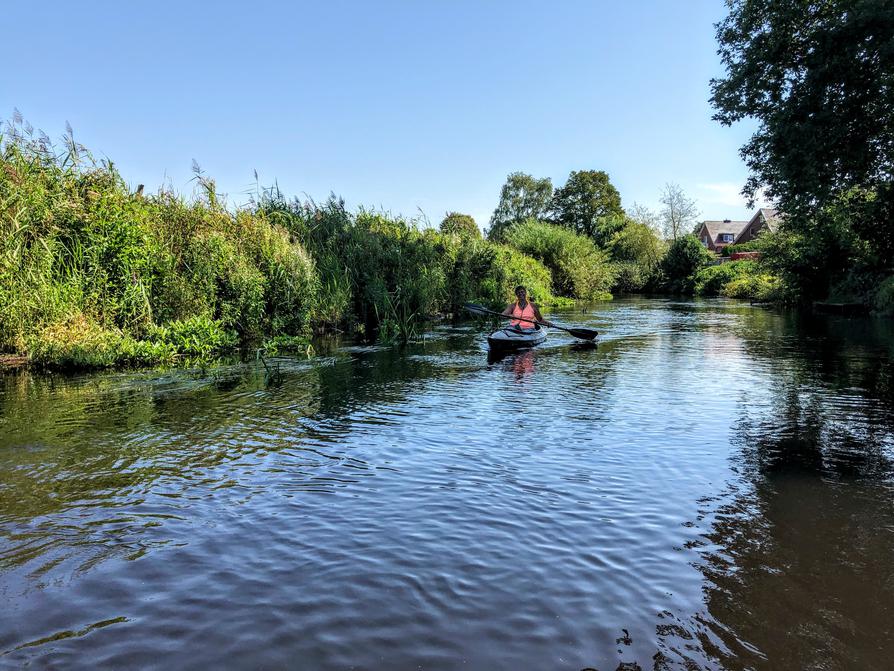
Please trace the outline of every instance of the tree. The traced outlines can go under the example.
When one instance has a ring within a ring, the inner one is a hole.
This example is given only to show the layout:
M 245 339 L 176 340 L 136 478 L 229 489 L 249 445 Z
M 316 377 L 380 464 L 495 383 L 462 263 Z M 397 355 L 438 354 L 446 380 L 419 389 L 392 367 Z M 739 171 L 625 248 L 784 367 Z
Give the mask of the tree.
M 688 234 L 680 237 L 673 242 L 661 262 L 661 268 L 663 272 L 666 285 L 670 290 L 680 292 L 692 292 L 694 285 L 694 276 L 702 268 L 710 265 L 714 258 L 713 254 L 704 247 L 694 235 Z
M 855 187 L 884 192 L 886 197 L 894 200 L 894 189 L 889 189 L 894 173 L 894 38 L 894 7 L 889 0 L 726 0 L 730 13 L 716 26 L 719 52 L 727 76 L 711 80 L 711 102 L 717 111 L 714 118 L 727 126 L 749 117 L 758 121 L 758 128 L 740 151 L 751 173 L 742 193 L 751 199 L 760 186 L 789 215 L 811 215 L 838 194 Z M 889 218 L 883 225 L 894 226 Z
M 588 171 L 572 171 L 565 185 L 557 190 L 553 198 L 552 207 L 554 222 L 577 233 L 589 236 L 600 246 L 604 246 L 610 239 L 624 224 L 624 213 L 619 192 L 610 182 L 608 174 L 604 171 L 586 170 Z
M 626 210 L 627 217 L 631 220 L 642 225 L 646 226 L 656 234 L 660 234 L 661 230 L 661 221 L 659 215 L 648 207 L 634 202 L 632 206 Z
M 662 193 L 660 201 L 664 206 L 660 214 L 660 218 L 666 239 L 677 240 L 680 236 L 690 232 L 694 228 L 695 220 L 699 213 L 694 200 L 688 198 L 680 186 L 673 183 L 667 183 Z
M 456 212 L 451 212 L 446 214 L 439 227 L 441 232 L 445 234 L 457 234 L 461 236 L 465 236 L 477 238 L 481 238 L 481 233 L 473 217 L 469 215 Z
M 541 219 L 545 218 L 548 213 L 553 193 L 552 181 L 548 178 L 538 179 L 521 172 L 514 172 L 509 175 L 501 190 L 500 201 L 491 218 L 487 236 L 493 240 L 501 240 L 507 228 L 514 223 L 524 221 L 530 218 Z

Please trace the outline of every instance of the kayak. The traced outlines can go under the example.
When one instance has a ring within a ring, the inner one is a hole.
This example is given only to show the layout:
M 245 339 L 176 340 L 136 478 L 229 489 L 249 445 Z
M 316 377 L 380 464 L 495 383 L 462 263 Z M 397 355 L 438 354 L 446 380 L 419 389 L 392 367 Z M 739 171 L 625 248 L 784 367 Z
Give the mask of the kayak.
M 515 327 L 506 327 L 490 334 L 487 339 L 490 349 L 494 350 L 507 351 L 530 348 L 540 344 L 546 340 L 547 334 L 545 329 L 522 329 Z

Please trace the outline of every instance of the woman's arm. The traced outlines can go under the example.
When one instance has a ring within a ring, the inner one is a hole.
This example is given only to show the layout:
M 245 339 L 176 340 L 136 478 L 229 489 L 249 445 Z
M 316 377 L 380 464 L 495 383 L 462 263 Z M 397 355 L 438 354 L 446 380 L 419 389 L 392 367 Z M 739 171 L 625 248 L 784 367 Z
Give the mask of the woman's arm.
M 506 308 L 500 313 L 506 316 L 512 316 L 513 308 L 514 308 L 514 304 L 510 304 L 506 306 Z
M 541 314 L 536 304 L 531 303 L 533 309 L 537 320 L 544 323 L 549 326 L 553 326 L 552 322 L 544 319 Z

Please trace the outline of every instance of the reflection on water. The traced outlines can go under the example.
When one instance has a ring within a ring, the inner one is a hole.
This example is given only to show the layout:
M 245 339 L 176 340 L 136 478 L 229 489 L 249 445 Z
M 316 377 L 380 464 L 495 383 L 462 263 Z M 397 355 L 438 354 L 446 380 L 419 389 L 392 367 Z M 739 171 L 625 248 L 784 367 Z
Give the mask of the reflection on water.
M 894 645 L 890 630 L 894 605 L 894 467 L 894 334 L 888 321 L 797 318 L 729 301 L 619 300 L 562 317 L 606 334 L 595 347 L 556 333 L 540 348 L 493 358 L 472 326 L 444 327 L 423 344 L 403 348 L 331 346 L 316 360 L 278 359 L 283 379 L 275 385 L 253 366 L 226 366 L 210 373 L 115 373 L 70 378 L 11 372 L 0 382 L 0 666 L 188 667 L 427 668 L 674 669 L 889 668 Z

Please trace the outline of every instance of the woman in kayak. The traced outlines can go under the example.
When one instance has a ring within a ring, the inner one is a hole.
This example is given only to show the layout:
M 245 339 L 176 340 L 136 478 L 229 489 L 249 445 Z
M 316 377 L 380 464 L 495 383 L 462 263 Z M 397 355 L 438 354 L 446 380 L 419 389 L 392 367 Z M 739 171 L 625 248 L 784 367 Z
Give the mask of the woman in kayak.
M 531 329 L 536 328 L 536 325 L 527 321 L 521 321 L 517 318 L 523 318 L 527 320 L 537 320 L 549 326 L 553 326 L 553 324 L 543 318 L 538 308 L 534 303 L 527 300 L 527 292 L 524 286 L 519 285 L 515 288 L 516 302 L 508 305 L 501 314 L 515 318 L 510 323 L 511 326 L 522 329 Z

